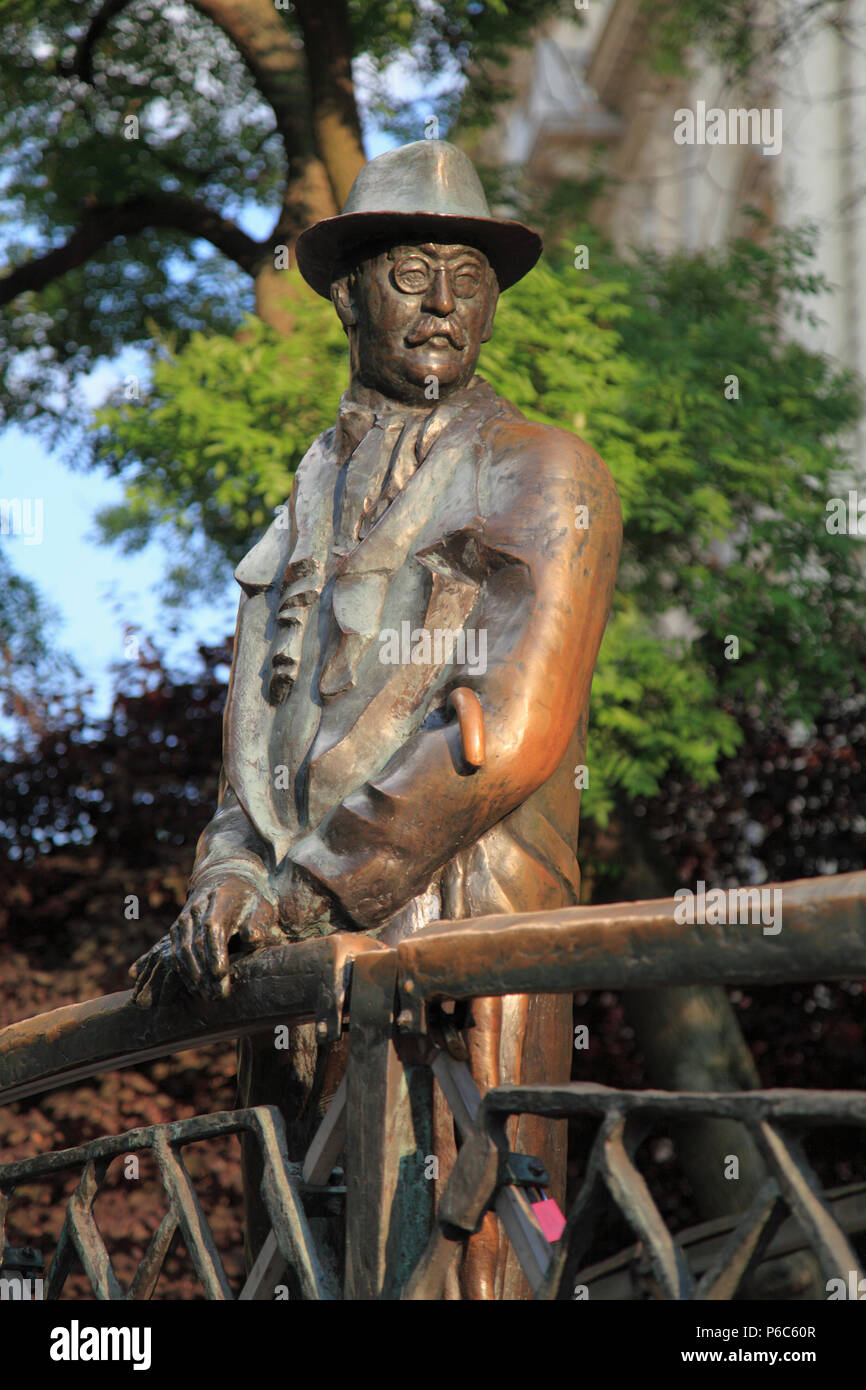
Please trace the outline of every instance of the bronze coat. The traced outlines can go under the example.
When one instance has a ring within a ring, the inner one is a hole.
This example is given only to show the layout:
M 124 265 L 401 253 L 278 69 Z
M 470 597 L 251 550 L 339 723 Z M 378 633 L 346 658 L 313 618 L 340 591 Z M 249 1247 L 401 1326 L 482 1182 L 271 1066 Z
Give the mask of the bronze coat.
M 556 907 L 576 900 L 579 878 L 576 854 L 579 806 L 573 771 L 584 759 L 590 683 L 615 581 L 621 531 L 618 499 L 608 472 L 594 451 L 565 431 L 529 422 L 479 378 L 426 415 L 364 391 L 359 405 L 344 398 L 340 422 L 317 439 L 298 468 L 289 504 L 235 571 L 242 590 L 225 724 L 220 808 L 200 839 L 192 887 L 235 871 L 278 897 L 292 862 L 303 866 L 338 899 L 351 921 L 364 930 L 384 927 L 390 940 L 434 917 L 456 919 L 491 912 Z M 357 541 L 359 514 L 375 495 L 405 428 L 417 434 L 415 469 L 365 537 Z M 457 722 L 445 711 L 448 693 L 461 685 L 476 690 L 483 710 L 487 751 L 484 766 L 473 769 L 464 761 Z M 433 634 L 463 628 L 486 636 L 486 668 L 439 660 Z M 381 633 L 404 631 L 431 633 L 431 662 L 387 664 Z M 575 525 L 580 506 L 588 509 L 588 527 Z

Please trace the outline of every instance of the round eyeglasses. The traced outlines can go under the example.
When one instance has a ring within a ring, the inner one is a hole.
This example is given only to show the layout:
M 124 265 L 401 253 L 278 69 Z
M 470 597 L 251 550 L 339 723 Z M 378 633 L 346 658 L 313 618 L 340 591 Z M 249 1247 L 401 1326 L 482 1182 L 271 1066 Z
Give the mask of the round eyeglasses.
M 459 260 L 452 263 L 431 264 L 428 260 L 416 255 L 401 258 L 394 266 L 393 273 L 394 284 L 404 293 L 423 294 L 429 291 L 440 271 L 445 271 L 452 294 L 459 299 L 471 299 L 479 290 L 483 281 L 483 270 L 475 261 Z

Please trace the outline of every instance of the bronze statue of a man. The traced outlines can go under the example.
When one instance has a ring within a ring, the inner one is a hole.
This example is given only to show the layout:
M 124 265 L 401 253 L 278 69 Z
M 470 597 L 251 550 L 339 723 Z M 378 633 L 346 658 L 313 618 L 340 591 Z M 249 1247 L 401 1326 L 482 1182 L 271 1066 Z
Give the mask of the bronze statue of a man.
M 423 140 L 381 155 L 359 173 L 342 215 L 318 223 L 299 237 L 297 262 L 309 285 L 332 301 L 349 338 L 350 382 L 334 426 L 317 438 L 299 465 L 287 506 L 234 572 L 242 592 L 224 726 L 223 770 L 218 810 L 200 838 L 188 901 L 167 937 L 136 964 L 136 997 L 146 1007 L 162 969 L 173 966 L 192 991 L 218 997 L 230 988 L 229 944 L 248 950 L 340 929 L 366 931 L 391 944 L 435 920 L 562 907 L 578 894 L 576 765 L 583 764 L 591 677 L 611 601 L 622 534 L 616 490 L 599 456 L 571 433 L 530 422 L 474 372 L 482 344 L 490 338 L 499 294 L 533 268 L 542 247 L 538 235 L 518 222 L 492 218 L 470 159 L 448 142 Z M 570 999 L 563 995 L 474 1000 L 469 1058 L 480 1089 L 505 1081 L 568 1080 L 572 1034 Z M 244 1103 L 280 1102 L 295 1125 L 333 1094 L 342 1061 L 339 1047 L 319 1056 L 309 1027 L 297 1029 L 291 1059 L 274 1052 L 272 1037 L 242 1043 L 240 1071 Z M 460 1278 L 464 1297 L 519 1297 L 520 1273 L 491 1215 L 470 1245 Z M 561 1201 L 566 1152 L 562 1128 L 524 1116 L 515 1142 L 546 1159 Z M 453 1128 L 439 1112 L 434 1139 L 443 1180 L 454 1152 Z

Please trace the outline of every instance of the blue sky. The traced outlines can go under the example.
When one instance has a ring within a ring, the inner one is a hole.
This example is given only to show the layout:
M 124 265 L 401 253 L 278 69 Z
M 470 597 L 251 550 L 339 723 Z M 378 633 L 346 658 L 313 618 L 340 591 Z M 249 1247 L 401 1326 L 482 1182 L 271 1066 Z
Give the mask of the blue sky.
M 122 483 L 95 471 L 73 471 L 45 449 L 38 440 L 16 428 L 8 428 L 0 438 L 0 499 L 42 499 L 43 513 L 42 540 L 37 545 L 18 535 L 1 538 L 16 572 L 34 582 L 64 620 L 57 634 L 58 645 L 71 653 L 94 692 L 91 715 L 98 718 L 109 710 L 112 689 L 111 664 L 125 659 L 124 630 L 130 624 L 155 641 L 173 667 L 189 670 L 195 667 L 197 642 L 216 642 L 233 630 L 238 592 L 227 564 L 225 586 L 205 604 L 181 615 L 181 629 L 173 636 L 169 628 L 171 617 L 161 606 L 157 595 L 166 559 L 158 541 L 134 555 L 124 555 L 118 546 L 101 546 L 95 539 L 93 517 L 98 510 L 122 498 Z M 100 365 L 83 383 L 90 404 L 98 405 L 120 378 L 144 359 L 125 352 L 120 358 Z M 251 235 L 262 237 L 272 224 L 272 215 L 250 206 L 238 220 Z M 376 132 L 365 140 L 369 158 L 398 142 Z
M 98 545 L 93 536 L 94 512 L 122 496 L 121 483 L 92 472 L 74 472 L 48 453 L 37 441 L 14 428 L 6 431 L 0 443 L 0 493 L 5 498 L 42 498 L 43 522 L 41 544 L 31 544 L 19 535 L 3 538 L 14 570 L 35 583 L 45 597 L 64 617 L 57 643 L 70 653 L 94 690 L 93 715 L 105 714 L 110 704 L 111 683 L 109 664 L 124 660 L 124 629 L 133 624 L 164 648 L 170 660 L 181 667 L 191 666 L 197 641 L 217 641 L 233 628 L 237 598 L 228 568 L 224 593 L 214 595 L 208 606 L 189 615 L 183 632 L 171 640 L 165 612 L 161 610 L 156 591 L 162 576 L 164 557 L 159 545 L 151 545 L 138 555 L 124 556 L 118 548 Z

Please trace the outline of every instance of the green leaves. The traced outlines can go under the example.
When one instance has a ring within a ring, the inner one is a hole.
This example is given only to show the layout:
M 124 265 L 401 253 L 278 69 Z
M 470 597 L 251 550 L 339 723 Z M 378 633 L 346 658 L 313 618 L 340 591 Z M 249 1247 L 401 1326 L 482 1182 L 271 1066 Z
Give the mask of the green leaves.
M 630 599 L 619 596 L 605 636 L 594 680 L 587 761 L 590 779 L 583 804 L 585 812 L 604 825 L 620 797 L 655 796 L 672 770 L 704 786 L 715 778 L 718 758 L 733 755 L 740 741 L 740 731 L 735 719 L 720 707 L 712 675 L 696 655 L 686 639 L 669 639 L 652 630 L 657 626 Z
M 308 290 L 296 272 L 285 274 L 296 331 L 284 339 L 251 316 L 234 337 L 193 333 L 183 348 L 174 352 L 166 340 L 151 357 L 151 382 L 138 401 L 115 400 L 97 413 L 95 457 L 125 479 L 126 496 L 123 506 L 104 510 L 97 519 L 103 538 L 137 548 L 170 526 L 180 536 L 185 561 L 176 558 L 169 597 L 175 601 L 197 587 L 196 571 L 204 551 L 211 551 L 211 574 L 216 552 L 236 564 L 255 534 L 271 523 L 274 508 L 287 498 L 296 466 L 316 435 L 333 423 L 345 379 L 346 339 L 331 306 Z
M 92 54 L 92 82 L 83 82 L 70 68 L 94 8 L 48 0 L 37 7 L 3 4 L 3 45 L 0 60 L 0 261 L 5 269 L 66 242 L 89 208 L 170 193 L 193 197 L 232 219 L 252 200 L 277 214 L 286 172 L 284 153 L 274 131 L 274 114 L 260 97 L 239 54 L 221 30 L 188 5 L 178 13 L 146 2 L 115 13 Z M 102 358 L 112 358 L 128 347 L 153 341 L 148 323 L 181 337 L 195 329 L 227 331 L 238 321 L 238 307 L 253 307 L 249 277 L 181 230 L 146 230 L 136 236 L 116 239 L 82 266 L 68 270 L 39 293 L 22 295 L 0 313 L 0 422 L 61 419 L 67 439 L 75 404 L 75 383 Z
M 802 52 L 823 27 L 835 25 L 839 19 L 839 0 L 785 0 L 784 4 L 767 7 L 741 0 L 640 0 L 646 16 L 646 36 L 649 60 L 658 72 L 672 76 L 682 76 L 688 72 L 688 59 L 699 46 L 724 69 L 730 81 L 741 80 L 771 62 L 778 51 L 796 41 Z

